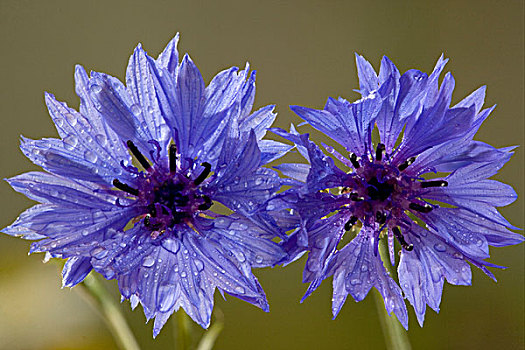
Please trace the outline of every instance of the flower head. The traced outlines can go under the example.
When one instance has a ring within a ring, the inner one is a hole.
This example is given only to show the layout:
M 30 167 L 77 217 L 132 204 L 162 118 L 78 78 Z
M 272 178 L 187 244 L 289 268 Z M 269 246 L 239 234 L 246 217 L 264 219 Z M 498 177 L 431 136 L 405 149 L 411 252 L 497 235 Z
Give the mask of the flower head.
M 438 312 L 444 280 L 455 285 L 469 285 L 471 281 L 470 263 L 494 278 L 487 266 L 498 267 L 484 260 L 490 256 L 488 246 L 505 246 L 523 242 L 523 237 L 508 230 L 514 227 L 498 213 L 496 207 L 508 205 L 516 199 L 515 191 L 508 185 L 489 179 L 511 158 L 513 147 L 498 149 L 472 138 L 494 108 L 481 109 L 484 101 L 485 87 L 478 89 L 455 106 L 450 107 L 454 81 L 449 72 L 439 86 L 438 79 L 447 61 L 441 57 L 430 75 L 412 69 L 402 75 L 388 58 L 384 56 L 378 76 L 365 58 L 356 55 L 362 98 L 352 104 L 343 99 L 329 99 L 323 111 L 293 105 L 291 109 L 312 126 L 338 142 L 349 153 L 342 155 L 334 147 L 323 145 L 329 157 L 305 135 L 299 135 L 293 127 L 290 133 L 279 130 L 275 132 L 293 142 L 310 164 L 284 164 L 277 167 L 295 181 L 295 186 L 279 197 L 281 204 L 296 209 L 302 220 L 301 228 L 285 244 L 293 258 L 309 250 L 303 280 L 311 284 L 304 298 L 311 294 L 325 278 L 333 276 L 333 315 L 335 319 L 349 293 L 357 301 L 362 300 L 373 286 L 382 294 L 388 313 L 394 312 L 404 327 L 409 327 L 404 297 L 414 306 L 418 320 L 422 326 L 427 305 Z M 399 286 L 389 275 L 378 252 L 380 240 L 387 240 L 390 262 L 395 265 L 395 245 L 401 250 L 398 270 Z M 353 237 L 348 244 L 341 243 L 345 234 Z M 379 134 L 378 141 L 371 137 L 376 126 Z
M 276 265 L 286 254 L 272 239 L 281 232 L 275 221 L 280 214 L 257 211 L 261 205 L 280 188 L 280 180 L 274 171 L 260 167 L 285 153 L 290 146 L 261 139 L 274 119 L 273 105 L 251 113 L 255 91 L 255 73 L 246 69 L 239 72 L 236 67 L 220 72 L 206 88 L 198 69 L 187 55 L 179 62 L 177 48 L 178 34 L 155 61 L 139 45 L 131 56 L 126 74 L 126 85 L 110 75 L 93 72 L 89 78 L 80 65 L 75 72 L 76 90 L 81 100 L 79 113 L 46 93 L 46 103 L 62 139 L 22 140 L 21 149 L 29 159 L 47 171 L 19 175 L 7 180 L 15 190 L 40 203 L 27 210 L 3 232 L 32 240 L 31 252 L 46 252 L 49 256 L 67 259 L 63 272 L 63 285 L 71 287 L 82 281 L 93 268 L 108 279 L 117 279 L 122 297 L 130 300 L 134 308 L 140 301 L 148 319 L 155 317 L 154 332 L 155 337 L 171 314 L 181 307 L 202 327 L 209 326 L 215 288 L 269 311 L 266 296 L 250 268 Z M 213 209 L 214 203 L 221 203 L 233 212 L 230 216 Z

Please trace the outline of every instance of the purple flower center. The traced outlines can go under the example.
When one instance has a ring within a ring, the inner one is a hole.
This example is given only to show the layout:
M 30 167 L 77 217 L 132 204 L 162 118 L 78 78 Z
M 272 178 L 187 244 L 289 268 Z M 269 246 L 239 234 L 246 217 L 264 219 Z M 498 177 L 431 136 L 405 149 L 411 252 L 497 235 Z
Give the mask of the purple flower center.
M 152 151 L 153 167 L 133 143 L 128 140 L 127 145 L 132 153 L 145 170 L 145 172 L 139 172 L 134 169 L 137 174 L 135 188 L 116 179 L 112 181 L 114 186 L 136 198 L 135 204 L 144 212 L 138 218 L 143 220 L 144 227 L 151 231 L 153 239 L 169 230 L 175 233 L 180 230 L 172 229 L 179 225 L 186 225 L 193 228 L 193 219 L 195 215 L 202 211 L 210 209 L 212 205 L 212 201 L 209 196 L 203 193 L 202 183 L 210 174 L 212 166 L 208 163 L 202 163 L 202 170 L 196 175 L 188 169 L 194 169 L 193 162 L 188 160 L 190 164 L 183 169 L 178 168 L 175 144 L 169 147 L 169 167 L 165 166 L 160 159 L 156 159 Z M 159 151 L 159 145 L 153 142 Z
M 437 180 L 425 181 L 418 177 L 403 172 L 416 160 L 412 157 L 398 166 L 391 165 L 389 156 L 383 157 L 384 145 L 379 143 L 376 150 L 375 158 L 364 156 L 360 159 L 354 154 L 350 154 L 350 161 L 355 170 L 343 179 L 340 194 L 343 205 L 338 209 L 348 211 L 349 218 L 345 225 L 345 229 L 350 230 L 359 220 L 364 225 L 377 228 L 377 232 L 381 232 L 386 227 L 390 228 L 402 246 L 407 250 L 411 250 L 412 246 L 407 244 L 404 239 L 400 228 L 406 218 L 405 212 L 429 213 L 434 207 L 419 198 L 425 188 L 448 186 L 447 182 L 443 180 Z

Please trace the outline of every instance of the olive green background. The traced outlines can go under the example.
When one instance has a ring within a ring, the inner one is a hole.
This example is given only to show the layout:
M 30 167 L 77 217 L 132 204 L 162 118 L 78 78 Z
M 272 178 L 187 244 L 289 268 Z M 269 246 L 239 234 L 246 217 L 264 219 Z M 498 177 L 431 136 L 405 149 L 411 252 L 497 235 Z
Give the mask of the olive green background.
M 43 102 L 43 92 L 48 91 L 77 108 L 78 103 L 73 84 L 73 66 L 79 62 L 89 70 L 103 71 L 123 79 L 128 58 L 139 41 L 155 57 L 176 32 L 181 32 L 180 53 L 189 52 L 208 82 L 219 71 L 232 65 L 241 66 L 248 60 L 258 72 L 256 107 L 274 103 L 279 114 L 276 126 L 287 127 L 298 120 L 287 106 L 293 104 L 322 108 L 328 96 L 356 99 L 357 78 L 353 53 L 360 52 L 378 68 L 381 55 L 388 55 L 402 72 L 413 67 L 429 72 L 442 51 L 451 59 L 446 68 L 456 77 L 455 103 L 482 84 L 488 85 L 486 105 L 499 104 L 476 138 L 498 147 L 523 144 L 524 128 L 524 62 L 523 1 L 230 1 L 22 1 L 0 0 L 1 79 L 0 178 L 10 177 L 25 171 L 37 169 L 18 150 L 19 134 L 32 138 L 55 137 L 56 133 Z M 225 328 L 217 343 L 218 349 L 311 349 L 329 348 L 381 349 L 384 345 L 372 293 L 363 302 L 355 303 L 350 296 L 336 321 L 331 320 L 331 280 L 327 281 L 303 304 L 298 303 L 307 286 L 301 283 L 301 272 L 305 262 L 304 258 L 285 268 L 255 270 L 267 294 L 272 309 L 269 314 L 230 296 L 226 302 L 217 293 L 216 305 L 224 314 Z M 73 289 L 62 289 L 57 263 L 42 264 L 43 255 L 27 256 L 29 242 L 0 235 L 0 349 L 73 349 L 114 348 L 115 344 L 98 315 Z M 492 261 L 510 268 L 494 271 L 499 281 L 495 283 L 478 271 L 474 271 L 472 287 L 445 286 L 440 315 L 428 310 L 424 328 L 420 328 L 411 307 L 409 336 L 415 349 L 486 349 L 499 347 L 511 349 L 524 348 L 524 245 L 492 250 Z M 524 169 L 523 148 L 518 148 L 514 157 L 495 178 L 512 184 L 520 197 L 515 203 L 500 210 L 516 226 L 523 227 Z M 170 320 L 156 340 L 151 337 L 152 322 L 144 326 L 145 318 L 140 307 L 131 313 L 128 301 L 120 305 L 144 349 L 171 349 L 175 324 Z M 32 203 L 3 182 L 0 186 L 0 227 L 6 226 Z M 118 299 L 115 283 L 109 282 L 108 286 Z

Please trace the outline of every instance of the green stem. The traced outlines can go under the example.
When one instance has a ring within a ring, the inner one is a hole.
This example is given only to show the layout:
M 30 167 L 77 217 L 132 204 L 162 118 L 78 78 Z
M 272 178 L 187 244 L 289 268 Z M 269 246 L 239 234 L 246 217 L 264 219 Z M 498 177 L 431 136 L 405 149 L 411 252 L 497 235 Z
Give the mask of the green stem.
M 85 278 L 84 282 L 79 285 L 84 293 L 82 293 L 97 310 L 101 312 L 103 317 L 111 332 L 119 348 L 123 350 L 141 350 L 136 340 L 123 315 L 118 304 L 114 302 L 113 297 L 102 284 L 99 279 L 98 275 L 91 273 Z
M 376 305 L 387 349 L 394 350 L 410 350 L 411 348 L 410 342 L 407 333 L 398 320 L 394 316 L 390 316 L 386 310 L 383 299 L 380 293 L 376 291 L 375 296 Z M 392 268 L 386 250 L 386 246 L 380 242 L 379 247 L 380 256 L 390 274 L 392 275 Z
M 177 350 L 187 350 L 191 349 L 191 344 L 192 340 L 191 335 L 191 325 L 192 327 L 191 321 L 189 317 L 182 308 L 177 311 L 177 328 L 178 332 L 177 337 L 177 344 L 178 342 Z
M 214 312 L 214 319 L 210 328 L 206 330 L 199 343 L 196 350 L 212 350 L 215 343 L 219 335 L 224 327 L 224 317 L 221 310 L 217 307 L 215 307 Z

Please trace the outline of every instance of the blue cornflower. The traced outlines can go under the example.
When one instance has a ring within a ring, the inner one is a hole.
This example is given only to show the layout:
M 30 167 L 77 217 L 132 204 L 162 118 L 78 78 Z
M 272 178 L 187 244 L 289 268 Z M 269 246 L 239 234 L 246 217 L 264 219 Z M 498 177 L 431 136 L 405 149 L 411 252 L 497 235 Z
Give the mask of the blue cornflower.
M 305 135 L 298 134 L 293 127 L 290 133 L 278 129 L 274 131 L 293 142 L 310 164 L 283 164 L 277 167 L 295 181 L 295 186 L 280 196 L 281 205 L 293 207 L 301 217 L 301 228 L 285 244 L 294 259 L 306 250 L 309 254 L 303 277 L 310 285 L 303 299 L 310 295 L 326 277 L 333 276 L 333 296 L 332 311 L 335 319 L 349 293 L 357 301 L 363 300 L 373 286 L 381 293 L 388 313 L 394 312 L 404 327 L 409 327 L 404 297 L 414 306 L 419 323 L 423 324 L 427 304 L 438 313 L 444 280 L 455 285 L 471 285 L 470 262 L 494 278 L 486 266 L 499 267 L 483 260 L 489 257 L 489 245 L 498 247 L 521 243 L 525 238 L 507 229 L 516 229 L 498 213 L 496 207 L 508 205 L 517 198 L 511 186 L 489 179 L 511 158 L 513 147 L 497 149 L 485 143 L 472 140 L 475 133 L 494 108 L 482 109 L 486 87 L 481 87 L 455 106 L 450 107 L 454 83 L 452 75 L 447 73 L 439 87 L 438 79 L 447 61 L 441 57 L 431 75 L 412 69 L 402 75 L 388 58 L 382 58 L 379 76 L 363 57 L 356 55 L 362 99 L 352 103 L 342 99 L 329 98 L 323 111 L 293 105 L 291 109 L 312 126 L 343 146 L 348 155 L 343 155 L 330 146 L 324 145 L 325 150 L 335 158 L 328 156 Z M 395 240 L 401 249 L 398 271 L 399 286 L 389 275 L 378 252 L 379 239 L 387 240 L 391 264 L 395 266 Z M 353 236 L 347 245 L 342 241 L 344 234 Z M 372 133 L 376 126 L 380 138 L 373 141 Z
M 110 75 L 93 72 L 89 78 L 81 66 L 75 70 L 76 90 L 81 100 L 80 113 L 46 93 L 45 100 L 61 139 L 22 140 L 21 150 L 33 162 L 48 172 L 29 172 L 7 180 L 15 190 L 40 203 L 26 211 L 2 232 L 35 241 L 29 252 L 46 252 L 47 256 L 67 259 L 63 272 L 63 285 L 70 287 L 82 281 L 93 268 L 107 279 L 117 279 L 122 298 L 130 299 L 133 309 L 140 302 L 148 319 L 155 317 L 153 333 L 155 337 L 171 314 L 181 307 L 202 327 L 208 327 L 213 307 L 213 296 L 215 289 L 247 301 L 268 312 L 266 296 L 250 268 L 272 266 L 285 257 L 284 250 L 271 240 L 282 233 L 276 223 L 280 213 L 258 212 L 259 207 L 280 188 L 280 180 L 274 170 L 259 167 L 284 154 L 290 147 L 277 142 L 261 139 L 275 118 L 274 106 L 266 106 L 251 114 L 255 91 L 255 72 L 231 68 L 217 74 L 206 88 L 198 69 L 187 55 L 179 62 L 177 48 L 178 34 L 155 61 L 139 45 L 131 56 L 126 74 L 126 86 Z M 211 210 L 216 201 L 234 212 L 229 215 Z

